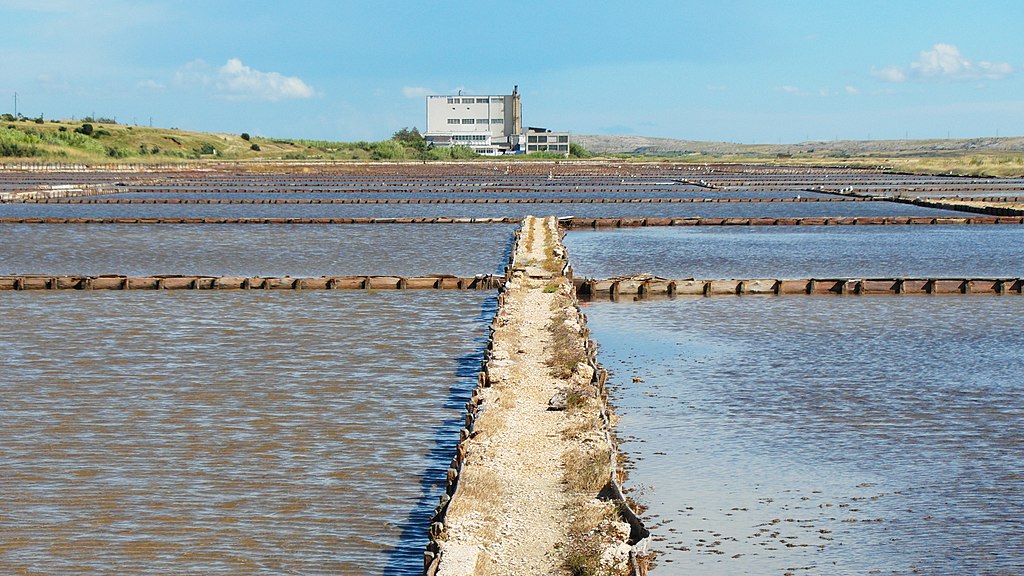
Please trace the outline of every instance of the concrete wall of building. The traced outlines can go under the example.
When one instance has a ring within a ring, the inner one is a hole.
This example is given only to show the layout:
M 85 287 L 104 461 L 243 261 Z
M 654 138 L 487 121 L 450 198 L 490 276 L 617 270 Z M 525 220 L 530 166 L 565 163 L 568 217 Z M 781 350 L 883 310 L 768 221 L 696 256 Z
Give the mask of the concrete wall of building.
M 427 96 L 426 101 L 427 115 L 426 134 L 489 134 L 492 138 L 506 140 L 508 136 L 522 133 L 521 122 L 521 106 L 518 94 L 511 95 L 463 95 Z

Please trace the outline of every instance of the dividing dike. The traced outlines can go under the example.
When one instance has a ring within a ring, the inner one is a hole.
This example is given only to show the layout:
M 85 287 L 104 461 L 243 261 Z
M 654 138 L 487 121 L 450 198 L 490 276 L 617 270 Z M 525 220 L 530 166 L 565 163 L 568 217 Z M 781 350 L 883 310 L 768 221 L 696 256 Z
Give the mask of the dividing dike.
M 527 217 L 518 232 L 477 387 L 472 396 L 457 452 L 448 471 L 448 488 L 436 511 L 425 556 L 425 573 L 429 576 L 556 574 L 646 574 L 644 554 L 649 533 L 624 498 L 621 489 L 622 473 L 611 432 L 604 385 L 608 373 L 596 363 L 595 349 L 575 298 L 571 272 L 556 219 Z

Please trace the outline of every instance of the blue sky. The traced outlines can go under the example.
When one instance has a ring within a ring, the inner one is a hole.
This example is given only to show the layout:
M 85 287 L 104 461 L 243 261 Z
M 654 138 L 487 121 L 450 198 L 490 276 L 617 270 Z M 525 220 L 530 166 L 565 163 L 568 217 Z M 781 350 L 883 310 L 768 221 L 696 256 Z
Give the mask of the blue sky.
M 503 94 L 520 85 L 525 123 L 583 134 L 608 133 L 753 143 L 797 142 L 806 140 L 1007 136 L 1024 134 L 1024 3 L 1019 0 L 940 1 L 719 1 L 549 2 L 386 1 L 82 0 L 0 0 L 0 112 L 12 112 L 17 91 L 19 113 L 56 118 L 102 115 L 126 123 L 269 136 L 340 140 L 381 140 L 402 126 L 424 127 L 424 95 L 454 92 Z

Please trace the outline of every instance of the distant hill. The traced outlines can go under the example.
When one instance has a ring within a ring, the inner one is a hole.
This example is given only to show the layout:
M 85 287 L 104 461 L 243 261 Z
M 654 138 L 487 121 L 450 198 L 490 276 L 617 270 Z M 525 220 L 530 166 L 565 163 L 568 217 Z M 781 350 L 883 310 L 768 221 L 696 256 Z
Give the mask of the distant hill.
M 710 142 L 626 135 L 573 135 L 574 140 L 595 154 L 635 154 L 656 156 L 693 154 L 717 156 L 746 156 L 811 155 L 823 157 L 862 156 L 886 156 L 963 154 L 978 151 L 1024 151 L 1024 137 L 956 139 L 904 140 L 876 140 L 860 141 L 850 140 L 805 142 L 794 144 L 743 144 L 720 142 Z

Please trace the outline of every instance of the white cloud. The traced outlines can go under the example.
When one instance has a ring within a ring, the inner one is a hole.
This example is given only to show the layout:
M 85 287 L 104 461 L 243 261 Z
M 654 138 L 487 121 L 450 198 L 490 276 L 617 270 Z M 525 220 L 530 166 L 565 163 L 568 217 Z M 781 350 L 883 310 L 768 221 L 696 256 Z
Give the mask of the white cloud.
M 315 90 L 298 77 L 286 76 L 276 72 L 263 72 L 244 65 L 238 58 L 232 58 L 218 70 L 217 78 L 215 84 L 218 94 L 229 99 L 244 100 L 264 100 L 275 101 L 300 98 L 309 98 L 315 95 Z
M 263 72 L 245 65 L 240 59 L 232 58 L 219 68 L 214 70 L 205 61 L 197 60 L 185 64 L 175 73 L 175 83 L 181 86 L 192 86 L 211 91 L 218 97 L 230 100 L 256 100 L 277 101 L 289 99 L 310 98 L 316 95 L 316 91 L 297 76 L 285 76 L 276 72 Z
M 851 85 L 847 85 L 844 89 L 847 94 L 852 95 L 856 95 L 860 94 L 860 90 L 856 87 Z
M 137 88 L 154 91 L 160 91 L 165 89 L 166 85 L 157 81 L 150 79 L 139 81 L 136 85 Z
M 910 80 L 938 80 L 961 81 L 994 80 L 1005 78 L 1014 72 L 1013 66 L 1007 63 L 1001 62 L 976 61 L 963 56 L 957 46 L 951 44 L 938 43 L 928 50 L 922 51 L 917 59 L 906 67 L 889 66 L 872 72 L 875 76 L 885 81 L 898 83 Z
M 778 88 L 777 90 L 787 94 L 796 95 L 804 95 L 804 93 L 797 87 L 789 85 L 785 85 Z
M 894 66 L 891 66 L 880 69 L 871 71 L 873 75 L 885 81 L 897 83 L 904 82 L 906 79 L 906 74 L 899 68 Z
M 416 99 L 423 98 L 430 95 L 434 95 L 436 93 L 429 88 L 416 86 L 404 86 L 401 91 L 406 98 Z

